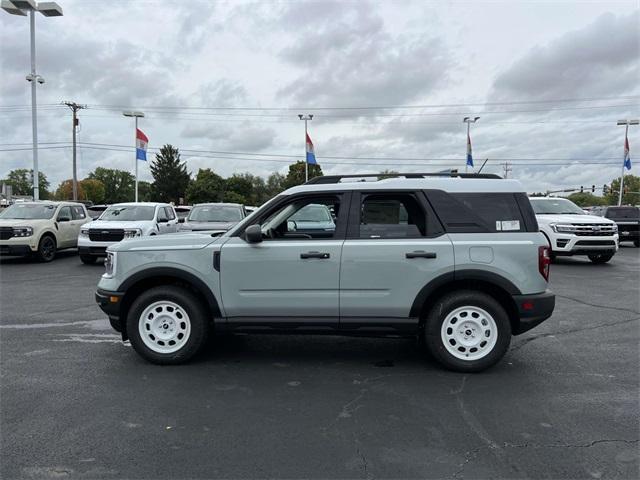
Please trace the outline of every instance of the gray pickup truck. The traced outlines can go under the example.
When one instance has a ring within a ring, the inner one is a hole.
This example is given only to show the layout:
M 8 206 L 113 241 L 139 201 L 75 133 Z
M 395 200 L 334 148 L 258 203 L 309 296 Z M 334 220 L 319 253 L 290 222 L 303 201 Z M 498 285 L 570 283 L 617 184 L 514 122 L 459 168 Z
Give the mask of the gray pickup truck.
M 185 363 L 205 346 L 207 337 L 218 332 L 422 336 L 431 354 L 446 368 L 464 372 L 477 372 L 496 364 L 507 352 L 512 335 L 523 333 L 551 316 L 556 299 L 548 289 L 549 244 L 539 229 L 533 209 L 520 183 L 490 175 L 409 174 L 380 178 L 373 175 L 319 177 L 281 193 L 223 235 L 190 233 L 126 240 L 108 248 L 105 273 L 99 283 L 95 298 L 117 331 L 147 360 L 161 364 Z M 294 218 L 314 218 L 301 212 L 321 206 L 329 213 L 322 228 L 299 227 Z

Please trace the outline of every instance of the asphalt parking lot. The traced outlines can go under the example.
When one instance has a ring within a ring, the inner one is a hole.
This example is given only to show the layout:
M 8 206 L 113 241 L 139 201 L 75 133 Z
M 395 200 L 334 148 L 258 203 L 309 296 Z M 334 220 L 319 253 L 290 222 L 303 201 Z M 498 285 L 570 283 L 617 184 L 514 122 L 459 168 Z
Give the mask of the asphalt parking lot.
M 482 374 L 464 375 L 444 371 L 434 364 L 414 341 L 398 339 L 251 336 L 219 338 L 211 342 L 211 350 L 187 366 L 161 367 L 145 363 L 112 331 L 92 296 L 103 267 L 82 265 L 74 252 L 61 254 L 52 264 L 40 264 L 15 258 L 0 258 L 1 478 L 344 478 L 635 478 L 639 477 L 640 249 L 624 246 L 609 265 L 594 265 L 582 258 L 561 259 L 551 271 L 552 288 L 558 296 L 555 315 L 539 328 L 513 339 L 511 350 L 500 365 Z

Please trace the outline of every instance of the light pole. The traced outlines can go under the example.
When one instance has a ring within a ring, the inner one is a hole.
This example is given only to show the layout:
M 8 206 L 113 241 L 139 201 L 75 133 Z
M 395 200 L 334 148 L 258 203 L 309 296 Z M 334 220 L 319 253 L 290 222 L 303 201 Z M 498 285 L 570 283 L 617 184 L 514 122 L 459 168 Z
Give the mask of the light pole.
M 137 147 L 137 138 L 138 122 L 138 118 L 142 118 L 145 116 L 143 112 L 137 111 L 124 111 L 123 114 L 126 117 L 135 117 L 134 142 L 134 147 L 135 169 L 135 202 L 138 203 L 138 161 L 136 149 Z
M 40 84 L 45 84 L 45 79 L 36 73 L 35 32 L 35 12 L 37 11 L 47 17 L 58 16 L 64 15 L 61 8 L 56 2 L 43 2 L 37 3 L 33 0 L 1 0 L 0 8 L 13 15 L 26 16 L 28 10 L 30 18 L 30 45 L 31 67 L 30 74 L 25 77 L 31 84 L 32 122 L 33 178 L 33 200 L 39 200 L 39 182 L 38 159 L 37 120 L 36 87 L 36 82 Z
M 623 193 L 624 177 L 624 172 L 627 160 L 629 153 L 627 146 L 628 146 L 628 133 L 629 125 L 638 125 L 640 122 L 639 120 L 619 120 L 616 125 L 625 125 L 625 139 L 624 146 L 623 161 L 621 173 L 620 184 L 620 189 L 619 193 L 618 206 L 621 206 L 622 202 Z
M 467 171 L 469 166 L 473 166 L 472 151 L 470 137 L 470 124 L 475 122 L 481 117 L 474 117 L 473 119 L 470 117 L 464 117 L 463 122 L 467 124 L 467 157 L 465 167 L 465 174 Z
M 304 120 L 305 124 L 305 138 L 304 142 L 305 148 L 305 182 L 309 181 L 308 180 L 308 171 L 307 148 L 307 138 L 308 136 L 307 123 L 313 119 L 313 114 L 304 115 L 300 114 L 298 116 L 300 120 Z

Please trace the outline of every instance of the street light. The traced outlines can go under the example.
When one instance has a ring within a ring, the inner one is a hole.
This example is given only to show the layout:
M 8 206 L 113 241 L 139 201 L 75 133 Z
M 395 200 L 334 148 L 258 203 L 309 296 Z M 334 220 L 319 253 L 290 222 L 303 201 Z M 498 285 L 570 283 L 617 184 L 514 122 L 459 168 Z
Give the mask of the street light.
M 624 177 L 624 171 L 626 164 L 628 152 L 627 147 L 627 140 L 629 125 L 638 125 L 640 122 L 640 120 L 619 120 L 617 123 L 618 126 L 625 125 L 625 138 L 622 169 L 621 172 L 620 187 L 618 203 L 618 206 L 621 206 L 622 202 L 623 191 Z
M 466 173 L 469 165 L 473 166 L 472 154 L 470 138 L 470 124 L 475 122 L 481 117 L 477 116 L 472 119 L 471 117 L 464 117 L 462 122 L 467 124 L 467 158 L 465 166 L 465 173 Z
M 38 159 L 37 118 L 36 89 L 36 82 L 39 84 L 44 84 L 46 80 L 36 73 L 35 32 L 35 12 L 38 11 L 45 17 L 60 16 L 64 15 L 61 8 L 56 2 L 43 2 L 37 3 L 33 0 L 1 0 L 0 7 L 11 15 L 26 16 L 28 10 L 30 18 L 30 41 L 31 73 L 25 77 L 31 84 L 32 120 L 32 139 L 33 161 L 33 196 L 34 200 L 39 200 L 39 182 Z
M 137 111 L 126 111 L 122 112 L 125 117 L 135 117 L 134 143 L 134 147 L 135 169 L 135 202 L 138 203 L 138 162 L 136 149 L 137 147 L 137 138 L 138 122 L 138 118 L 142 118 L 145 116 L 143 112 Z

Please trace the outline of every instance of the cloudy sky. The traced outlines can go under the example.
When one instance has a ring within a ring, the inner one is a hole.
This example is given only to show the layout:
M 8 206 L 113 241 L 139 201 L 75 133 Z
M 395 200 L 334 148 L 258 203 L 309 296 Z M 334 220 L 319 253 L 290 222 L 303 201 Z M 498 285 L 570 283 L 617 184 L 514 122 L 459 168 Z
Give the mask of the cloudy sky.
M 503 174 L 503 163 L 510 162 L 513 176 L 522 180 L 529 192 L 608 183 L 620 171 L 624 131 L 615 121 L 640 116 L 640 8 L 637 0 L 575 1 L 305 1 L 59 0 L 65 16 L 52 19 L 37 15 L 37 67 L 47 83 L 38 87 L 40 166 L 54 186 L 71 175 L 71 112 L 59 103 L 68 99 L 88 106 L 80 112 L 79 178 L 100 166 L 133 170 L 133 120 L 122 116 L 122 110 L 138 109 L 146 114 L 139 127 L 149 136 L 151 150 L 169 142 L 180 149 L 193 175 L 200 168 L 211 168 L 223 175 L 247 171 L 265 176 L 274 171 L 286 172 L 288 163 L 304 157 L 304 127 L 297 114 L 315 114 L 309 128 L 324 173 L 378 172 L 387 168 L 402 171 L 436 171 L 448 168 L 464 168 L 466 133 L 463 116 L 481 116 L 471 133 L 476 167 L 489 158 L 483 171 Z M 30 90 L 24 78 L 29 70 L 29 31 L 27 18 L 0 13 L 0 179 L 13 168 L 32 168 Z M 640 174 L 640 127 L 631 128 L 629 137 L 635 174 Z M 148 164 L 140 164 L 141 179 L 150 179 Z

